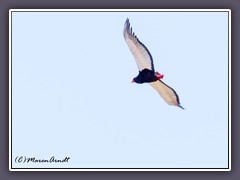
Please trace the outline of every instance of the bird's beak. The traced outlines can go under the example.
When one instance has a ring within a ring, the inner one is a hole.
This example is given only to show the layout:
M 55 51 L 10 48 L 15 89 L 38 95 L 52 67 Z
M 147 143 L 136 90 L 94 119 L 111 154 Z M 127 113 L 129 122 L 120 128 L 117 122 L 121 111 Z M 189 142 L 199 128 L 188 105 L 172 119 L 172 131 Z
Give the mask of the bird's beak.
M 130 82 L 133 83 L 135 82 L 134 79 Z

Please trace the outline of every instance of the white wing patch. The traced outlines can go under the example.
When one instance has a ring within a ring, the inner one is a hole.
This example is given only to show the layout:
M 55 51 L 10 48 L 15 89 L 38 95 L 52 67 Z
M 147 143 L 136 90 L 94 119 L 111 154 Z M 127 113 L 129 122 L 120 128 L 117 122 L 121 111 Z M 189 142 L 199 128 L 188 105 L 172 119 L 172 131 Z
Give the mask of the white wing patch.
M 160 95 L 164 100 L 167 104 L 172 105 L 178 106 L 182 108 L 179 103 L 178 96 L 175 91 L 160 81 L 159 80 L 154 82 L 149 83 Z
M 130 28 L 130 24 L 128 18 L 125 23 L 124 28 L 123 34 L 126 42 L 130 50 L 133 55 L 137 65 L 137 66 L 140 72 L 141 71 L 144 69 L 146 69 L 153 70 L 154 72 L 153 61 L 150 53 L 148 50 L 138 39 L 132 32 L 132 28 Z

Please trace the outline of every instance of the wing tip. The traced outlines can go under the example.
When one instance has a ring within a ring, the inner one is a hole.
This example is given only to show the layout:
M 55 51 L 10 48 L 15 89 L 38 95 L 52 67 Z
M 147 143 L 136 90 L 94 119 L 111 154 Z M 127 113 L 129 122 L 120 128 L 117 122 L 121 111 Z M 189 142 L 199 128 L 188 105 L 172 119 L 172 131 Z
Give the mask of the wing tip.
M 179 103 L 178 106 L 178 107 L 184 110 L 185 110 L 184 106 L 183 108 Z
M 124 29 L 125 29 L 130 27 L 130 22 L 128 17 L 125 22 Z
M 132 31 L 132 29 L 130 27 L 130 22 L 128 17 L 125 22 L 123 31 L 124 37 L 125 37 L 127 33 L 131 33 Z

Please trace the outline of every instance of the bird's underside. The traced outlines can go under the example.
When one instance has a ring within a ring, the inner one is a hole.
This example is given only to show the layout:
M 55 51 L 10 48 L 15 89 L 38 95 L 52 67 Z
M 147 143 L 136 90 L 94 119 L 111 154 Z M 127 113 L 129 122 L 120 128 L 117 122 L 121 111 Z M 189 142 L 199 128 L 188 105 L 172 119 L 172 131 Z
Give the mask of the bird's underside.
M 149 51 L 145 45 L 141 42 L 139 40 L 134 34 L 132 31 L 132 28 L 130 27 L 130 23 L 128 19 L 127 19 L 125 23 L 124 28 L 123 34 L 126 42 L 136 62 L 137 66 L 140 72 L 141 70 L 148 69 L 154 71 L 153 59 Z
M 141 42 L 139 40 L 134 34 L 132 31 L 129 20 L 127 19 L 125 23 L 124 28 L 123 34 L 126 42 L 136 62 L 139 72 L 138 76 L 134 78 L 132 82 L 135 82 L 140 84 L 144 83 L 148 83 L 157 91 L 167 104 L 177 106 L 183 109 L 184 109 L 180 104 L 179 98 L 177 94 L 174 89 L 167 85 L 159 79 L 163 79 L 163 75 L 158 73 L 159 72 L 155 72 L 152 57 L 149 51 L 145 45 Z
M 156 80 L 158 81 L 151 82 L 149 83 L 159 94 L 164 100 L 167 104 L 177 106 L 183 109 L 184 109 L 180 104 L 178 95 L 177 94 L 173 89 L 164 83 L 160 80 Z
M 163 78 L 163 75 L 148 69 L 145 69 L 141 71 L 140 70 L 138 76 L 134 78 L 132 82 L 134 82 L 139 83 L 139 84 L 152 82 Z

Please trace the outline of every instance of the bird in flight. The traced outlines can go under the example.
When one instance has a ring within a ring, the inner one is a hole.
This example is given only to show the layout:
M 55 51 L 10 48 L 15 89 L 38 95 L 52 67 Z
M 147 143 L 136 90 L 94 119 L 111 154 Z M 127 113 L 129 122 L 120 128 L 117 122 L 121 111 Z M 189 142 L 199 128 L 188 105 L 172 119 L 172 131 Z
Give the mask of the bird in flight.
M 157 72 L 155 72 L 154 67 L 152 56 L 146 46 L 141 42 L 139 40 L 132 31 L 132 29 L 130 25 L 129 19 L 127 19 L 124 25 L 124 27 L 123 34 L 126 42 L 130 50 L 133 55 L 140 73 L 134 78 L 133 78 L 132 82 L 138 83 L 140 84 L 144 83 L 148 83 L 157 91 L 167 104 L 179 107 L 183 109 L 184 109 L 180 104 L 179 98 L 175 90 L 160 80 L 164 77 L 163 75 Z

